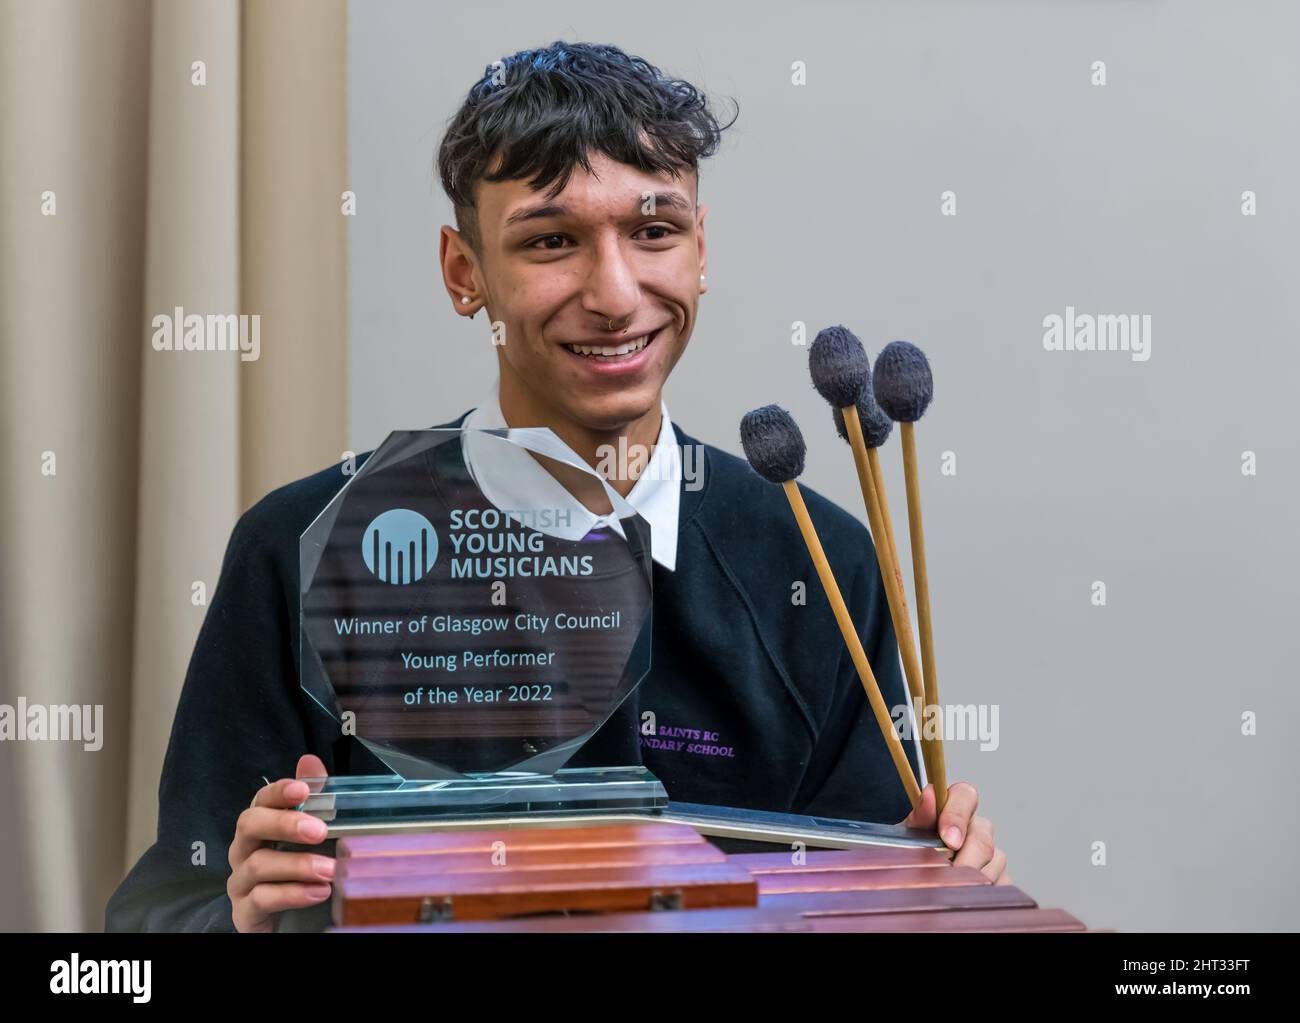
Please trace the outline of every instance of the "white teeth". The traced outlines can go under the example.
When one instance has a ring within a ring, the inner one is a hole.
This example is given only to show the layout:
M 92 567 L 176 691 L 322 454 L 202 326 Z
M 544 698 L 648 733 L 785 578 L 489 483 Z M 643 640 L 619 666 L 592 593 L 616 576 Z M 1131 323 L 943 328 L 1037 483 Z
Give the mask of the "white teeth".
M 644 335 L 638 338 L 622 343 L 615 347 L 605 347 L 571 344 L 566 346 L 569 350 L 581 355 L 598 358 L 613 359 L 636 353 L 644 348 L 648 342 L 650 335 Z

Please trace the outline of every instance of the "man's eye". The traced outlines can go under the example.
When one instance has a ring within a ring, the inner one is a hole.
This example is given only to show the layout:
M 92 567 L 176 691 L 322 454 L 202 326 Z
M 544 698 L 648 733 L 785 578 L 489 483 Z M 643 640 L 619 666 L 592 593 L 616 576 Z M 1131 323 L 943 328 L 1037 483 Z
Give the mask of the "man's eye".
M 526 247 L 540 251 L 555 251 L 563 247 L 563 243 L 567 240 L 566 236 L 558 234 L 539 237 L 528 243 Z M 636 233 L 649 232 L 661 232 L 646 238 L 650 241 L 659 241 L 678 233 L 672 226 L 662 225 L 651 225 L 641 229 Z M 551 242 L 557 242 L 560 244 L 547 244 Z

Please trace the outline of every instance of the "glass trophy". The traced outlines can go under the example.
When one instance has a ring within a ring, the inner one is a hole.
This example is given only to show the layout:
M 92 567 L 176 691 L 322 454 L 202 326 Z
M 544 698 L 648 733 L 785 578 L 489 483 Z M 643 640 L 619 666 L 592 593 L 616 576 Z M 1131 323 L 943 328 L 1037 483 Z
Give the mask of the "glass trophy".
M 650 526 L 599 475 L 547 429 L 467 430 L 458 428 L 393 432 L 302 534 L 300 545 L 301 684 L 304 692 L 387 768 L 388 774 L 313 779 L 304 809 L 332 824 L 358 826 L 529 816 L 652 812 L 668 803 L 663 785 L 640 764 L 571 769 L 565 764 L 629 697 L 649 668 L 651 643 Z

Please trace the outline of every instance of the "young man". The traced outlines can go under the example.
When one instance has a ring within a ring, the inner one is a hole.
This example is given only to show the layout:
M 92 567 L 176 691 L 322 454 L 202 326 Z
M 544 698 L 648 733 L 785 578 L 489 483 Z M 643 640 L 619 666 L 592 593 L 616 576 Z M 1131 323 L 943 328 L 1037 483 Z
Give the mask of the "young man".
M 956 858 L 1005 883 L 1005 863 L 969 784 L 956 783 L 937 822 L 932 787 L 910 815 L 906 798 L 781 491 L 717 448 L 702 445 L 669 420 L 661 391 L 694 331 L 706 279 L 705 212 L 698 202 L 698 161 L 716 151 L 721 129 L 696 89 L 613 47 L 559 43 L 518 53 L 488 68 L 447 129 L 438 162 L 460 229 L 442 228 L 440 254 L 445 285 L 456 312 L 471 317 L 483 308 L 497 332 L 498 388 L 449 425 L 491 428 L 545 426 L 594 467 L 609 446 L 654 450 L 648 472 L 610 482 L 652 526 L 653 663 L 641 686 L 577 754 L 571 765 L 646 764 L 677 800 L 937 828 Z M 385 770 L 298 688 L 298 537 L 347 480 L 337 466 L 274 491 L 246 513 L 235 528 L 181 695 L 161 780 L 159 834 L 107 907 L 108 929 L 270 930 L 279 911 L 321 904 L 329 895 L 334 862 L 326 856 L 274 850 L 273 842 L 319 843 L 325 825 L 292 809 L 307 796 L 301 777 Z M 869 535 L 856 519 L 809 490 L 807 504 L 848 601 L 889 707 L 906 704 L 896 644 Z M 645 710 L 664 728 L 717 734 L 710 744 L 647 742 L 638 729 Z M 792 583 L 806 582 L 806 606 L 791 603 Z M 198 842 L 217 857 L 199 864 Z

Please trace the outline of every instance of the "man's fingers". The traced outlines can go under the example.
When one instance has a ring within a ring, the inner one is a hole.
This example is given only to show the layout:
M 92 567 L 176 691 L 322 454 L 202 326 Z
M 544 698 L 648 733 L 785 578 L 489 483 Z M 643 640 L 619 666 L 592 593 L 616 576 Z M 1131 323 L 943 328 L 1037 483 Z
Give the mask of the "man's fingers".
M 235 837 L 230 847 L 228 857 L 232 867 L 236 867 L 256 848 L 264 841 L 298 841 L 313 842 L 321 840 L 305 835 L 299 838 L 293 831 L 285 832 L 287 826 L 271 815 L 299 806 L 308 796 L 308 787 L 304 782 L 294 779 L 283 778 L 259 788 L 248 810 L 243 812 L 238 819 Z M 310 834 L 320 833 L 322 839 L 325 828 L 312 829 Z M 249 813 L 254 810 L 262 811 L 257 813 Z M 300 813 L 299 818 L 308 816 Z
M 955 850 L 962 847 L 979 802 L 978 793 L 974 786 L 964 782 L 957 782 L 948 788 L 948 800 L 938 820 L 938 833 L 948 846 Z
M 284 910 L 315 905 L 330 896 L 335 863 L 331 858 L 308 853 L 270 849 L 268 844 L 278 842 L 313 845 L 324 840 L 328 828 L 321 820 L 294 809 L 307 799 L 311 788 L 303 779 L 327 777 L 327 769 L 320 757 L 307 753 L 298 759 L 294 778 L 282 778 L 259 789 L 248 809 L 240 814 L 227 856 L 232 870 L 227 886 L 236 928 L 241 931 L 267 930 L 271 916 Z
M 286 809 L 291 809 L 304 801 L 308 794 L 308 787 L 304 782 L 293 779 L 283 778 L 269 784 L 258 790 L 250 806 Z
M 328 772 L 322 760 L 314 754 L 305 754 L 299 758 L 296 768 L 295 779 L 314 778 L 321 778 L 326 777 Z
M 994 841 L 994 830 L 991 821 L 987 818 L 976 816 L 970 822 L 964 842 L 953 860 L 954 865 L 969 866 L 982 870 L 994 857 L 997 851 Z
M 235 835 L 230 847 L 229 860 L 232 867 L 236 869 L 257 849 L 265 843 L 278 841 L 311 844 L 319 843 L 326 835 L 327 827 L 324 822 L 308 814 L 296 811 L 258 806 L 254 806 L 242 812 L 238 820 Z
M 329 884 L 270 883 L 256 885 L 246 897 L 257 915 L 263 918 L 289 909 L 302 908 L 317 904 L 330 896 L 332 890 Z
M 294 881 L 310 884 L 329 883 L 334 878 L 335 862 L 332 858 L 311 853 L 282 851 L 264 847 L 252 852 L 232 875 L 227 889 L 232 898 L 243 897 L 259 884 Z
M 1000 883 L 1007 861 L 1006 852 L 996 847 L 992 858 L 981 870 L 983 874 L 996 884 Z

